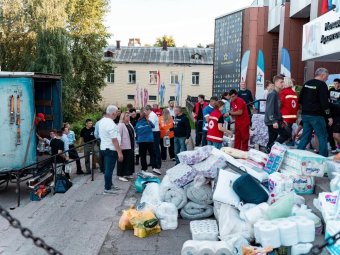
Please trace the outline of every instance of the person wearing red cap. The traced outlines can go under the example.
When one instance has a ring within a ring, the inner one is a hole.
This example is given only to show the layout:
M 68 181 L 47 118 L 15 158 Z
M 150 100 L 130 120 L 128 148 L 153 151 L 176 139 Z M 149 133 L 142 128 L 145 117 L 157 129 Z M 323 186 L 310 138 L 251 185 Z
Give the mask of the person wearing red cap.
M 46 121 L 45 116 L 43 113 L 38 113 L 37 115 L 36 113 L 35 119 L 36 135 L 38 139 L 38 140 L 42 140 L 43 139 L 39 134 L 39 130 L 41 126 L 41 122 L 45 122 Z

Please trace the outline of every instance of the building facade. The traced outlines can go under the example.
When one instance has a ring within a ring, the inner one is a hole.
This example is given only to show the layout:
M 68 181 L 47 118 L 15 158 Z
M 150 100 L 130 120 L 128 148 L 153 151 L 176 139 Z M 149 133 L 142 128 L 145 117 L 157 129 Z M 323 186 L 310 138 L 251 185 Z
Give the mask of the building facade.
M 287 50 L 290 56 L 291 76 L 297 85 L 301 85 L 307 80 L 312 79 L 315 71 L 318 67 L 326 67 L 331 74 L 340 74 L 340 11 L 339 0 L 331 1 L 335 4 L 327 11 L 323 10 L 326 0 L 256 0 L 250 7 L 216 18 L 215 23 L 215 42 L 213 95 L 217 95 L 232 88 L 239 89 L 241 64 L 240 59 L 246 51 L 250 49 L 250 55 L 246 83 L 248 88 L 255 96 L 257 69 L 257 59 L 259 50 L 263 50 L 265 68 L 264 72 L 265 80 L 271 80 L 274 75 L 284 73 L 284 69 L 281 63 L 283 50 Z M 241 17 L 237 23 L 227 24 L 222 32 L 219 25 L 221 19 L 227 21 L 234 16 Z M 236 32 L 241 36 L 241 43 L 235 44 L 228 37 Z M 238 54 L 228 54 L 234 59 L 220 60 L 231 47 L 231 52 Z M 225 65 L 231 62 L 236 64 L 231 68 L 220 68 L 221 64 Z M 220 82 L 219 77 L 234 77 L 232 81 L 225 79 Z M 240 27 L 242 31 L 239 33 Z
M 113 68 L 106 81 L 107 85 L 102 92 L 103 104 L 114 104 L 118 106 L 126 106 L 126 104 L 131 103 L 137 107 L 141 107 L 140 97 L 139 96 L 140 90 L 147 91 L 147 104 L 160 103 L 159 86 L 164 84 L 165 89 L 164 98 L 164 105 L 167 105 L 169 100 L 178 100 L 178 105 L 185 106 L 185 101 L 188 95 L 195 96 L 203 93 L 207 98 L 211 96 L 213 65 L 213 50 L 206 48 L 189 48 L 163 47 L 120 47 L 119 43 L 114 47 L 108 47 L 103 54 L 105 58 L 113 60 Z

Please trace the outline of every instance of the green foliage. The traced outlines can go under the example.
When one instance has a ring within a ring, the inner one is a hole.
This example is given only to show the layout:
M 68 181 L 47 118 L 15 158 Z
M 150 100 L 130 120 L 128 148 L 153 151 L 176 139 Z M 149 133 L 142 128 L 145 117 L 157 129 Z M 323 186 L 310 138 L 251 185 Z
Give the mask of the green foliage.
M 154 46 L 157 47 L 162 47 L 163 45 L 163 41 L 166 41 L 167 42 L 167 46 L 170 47 L 176 47 L 175 41 L 173 37 L 171 36 L 164 35 L 161 37 L 157 38 L 155 43 Z
M 0 64 L 3 70 L 10 71 L 29 71 L 61 74 L 63 82 L 63 104 L 64 120 L 69 122 L 88 112 L 95 112 L 98 108 L 98 103 L 101 99 L 101 90 L 105 85 L 104 79 L 112 68 L 111 63 L 103 60 L 102 50 L 107 44 L 108 34 L 103 22 L 108 6 L 108 0 L 0 0 L 0 54 Z
M 92 119 L 94 126 L 97 121 L 97 120 L 101 118 L 102 114 L 103 111 L 97 111 L 95 112 L 94 112 L 86 114 L 79 119 L 79 120 L 72 123 L 71 124 L 71 129 L 75 132 L 77 140 L 78 138 L 79 140 L 80 134 L 81 129 L 85 127 L 85 123 L 86 119 Z
M 184 112 L 188 118 L 189 120 L 191 129 L 195 129 L 195 124 L 192 118 L 191 119 L 191 114 L 189 113 L 187 108 L 183 108 Z

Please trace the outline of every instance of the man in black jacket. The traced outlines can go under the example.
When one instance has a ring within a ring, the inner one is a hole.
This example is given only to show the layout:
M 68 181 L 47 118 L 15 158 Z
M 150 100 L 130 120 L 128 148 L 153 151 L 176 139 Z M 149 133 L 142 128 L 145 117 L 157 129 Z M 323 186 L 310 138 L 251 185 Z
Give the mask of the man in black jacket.
M 328 70 L 324 68 L 318 68 L 315 73 L 315 78 L 309 81 L 307 81 L 300 92 L 299 101 L 302 107 L 302 111 L 303 131 L 300 142 L 297 148 L 304 150 L 309 142 L 313 131 L 314 130 L 319 140 L 319 154 L 326 157 L 328 156 L 328 152 L 327 139 L 328 137 L 327 132 L 326 125 L 332 126 L 333 122 L 331 115 L 329 103 L 329 94 L 327 85 L 325 82 L 328 78 L 329 74 Z M 328 122 L 327 124 L 325 120 L 325 116 Z
M 191 130 L 190 123 L 188 118 L 184 113 L 183 115 L 182 108 L 178 106 L 176 106 L 174 111 L 175 115 L 174 122 L 174 136 L 175 134 L 174 141 L 174 146 L 176 157 L 176 164 L 180 163 L 179 162 L 177 155 L 179 153 L 187 150 L 187 145 L 191 136 Z
M 265 123 L 268 128 L 269 140 L 267 146 L 267 152 L 270 152 L 271 148 L 276 141 L 282 144 L 286 141 L 291 138 L 291 133 L 287 125 L 283 120 L 280 110 L 280 99 L 279 95 L 280 91 L 284 88 L 284 77 L 278 75 L 273 78 L 274 84 L 274 89 L 268 94 L 266 104 L 265 119 Z

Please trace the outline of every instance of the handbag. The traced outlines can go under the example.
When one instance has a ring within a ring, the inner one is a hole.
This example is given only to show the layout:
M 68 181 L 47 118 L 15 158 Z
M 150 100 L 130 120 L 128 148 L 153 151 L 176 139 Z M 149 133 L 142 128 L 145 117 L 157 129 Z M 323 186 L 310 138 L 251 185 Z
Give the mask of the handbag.
M 268 193 L 265 190 L 252 176 L 248 174 L 244 174 L 237 179 L 236 180 L 233 184 L 233 189 L 243 202 L 246 203 L 259 204 L 267 201 L 269 197 Z
M 63 193 L 67 192 L 68 189 L 72 186 L 72 182 L 63 175 L 56 175 L 55 182 L 54 193 Z

